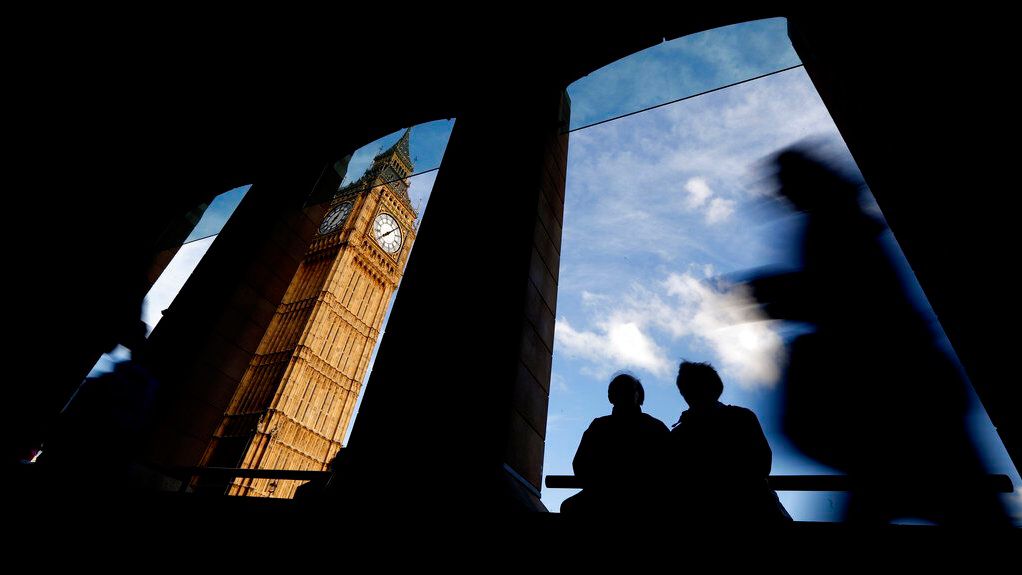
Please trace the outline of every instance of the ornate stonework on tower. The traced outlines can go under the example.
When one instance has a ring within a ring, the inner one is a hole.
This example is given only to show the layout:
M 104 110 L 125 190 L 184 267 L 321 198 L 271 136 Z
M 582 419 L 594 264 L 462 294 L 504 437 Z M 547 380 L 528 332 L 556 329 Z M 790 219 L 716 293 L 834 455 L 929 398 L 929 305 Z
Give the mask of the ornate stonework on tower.
M 318 231 L 258 347 L 204 456 L 204 465 L 264 469 L 323 470 L 341 447 L 390 300 L 402 274 L 415 234 L 416 213 L 408 197 L 408 177 L 414 168 L 409 154 L 410 129 L 390 148 L 376 156 L 362 178 L 338 190 Z M 229 494 L 291 498 L 298 482 L 261 479 L 237 479 L 229 486 Z

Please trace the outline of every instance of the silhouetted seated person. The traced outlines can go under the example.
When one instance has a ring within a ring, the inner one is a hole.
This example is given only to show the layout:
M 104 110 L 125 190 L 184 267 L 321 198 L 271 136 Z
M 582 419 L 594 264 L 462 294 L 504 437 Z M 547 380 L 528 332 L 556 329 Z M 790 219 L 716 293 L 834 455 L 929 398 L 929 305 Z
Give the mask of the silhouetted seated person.
M 786 523 L 790 518 L 767 483 L 772 461 L 772 453 L 756 415 L 749 409 L 723 404 L 718 400 L 723 391 L 723 383 L 713 367 L 705 363 L 682 362 L 677 377 L 677 386 L 689 406 L 671 432 L 669 446 L 676 482 L 672 483 L 677 513 L 684 523 L 696 524 L 713 523 L 739 526 L 750 523 Z
M 608 390 L 608 398 L 613 407 L 611 415 L 595 419 L 584 434 L 573 461 L 574 474 L 584 485 L 583 491 L 565 500 L 561 506 L 561 512 L 568 514 L 632 514 L 648 511 L 646 495 L 653 491 L 650 486 L 655 480 L 655 466 L 670 430 L 661 421 L 641 411 L 645 391 L 638 379 L 628 374 L 620 374 L 611 381 Z
M 784 382 L 783 424 L 786 435 L 804 452 L 831 467 L 847 472 L 853 482 L 847 520 L 882 524 L 898 517 L 919 517 L 942 523 L 1007 524 L 1006 516 L 992 491 L 983 484 L 984 471 L 966 429 L 967 385 L 951 357 L 937 341 L 931 318 L 920 310 L 890 252 L 892 244 L 883 221 L 860 205 L 861 183 L 846 177 L 802 148 L 788 148 L 773 158 L 778 195 L 794 210 L 807 216 L 800 247 L 801 270 L 761 276 L 750 282 L 756 297 L 771 317 L 809 324 L 812 330 L 791 342 Z

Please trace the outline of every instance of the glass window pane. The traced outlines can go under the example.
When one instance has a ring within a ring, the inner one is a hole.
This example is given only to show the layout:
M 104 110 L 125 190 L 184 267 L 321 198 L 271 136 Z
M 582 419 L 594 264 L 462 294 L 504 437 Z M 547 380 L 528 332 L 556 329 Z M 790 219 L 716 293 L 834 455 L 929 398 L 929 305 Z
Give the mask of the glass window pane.
M 832 474 L 836 472 L 800 453 L 780 431 L 778 384 L 786 354 L 782 346 L 804 327 L 757 317 L 754 303 L 738 282 L 757 267 L 796 265 L 797 254 L 791 250 L 803 222 L 776 209 L 768 198 L 764 159 L 792 144 L 808 141 L 851 174 L 858 175 L 856 165 L 805 70 L 796 68 L 570 133 L 570 140 L 557 321 L 544 470 L 549 475 L 572 475 L 571 462 L 583 433 L 593 419 L 610 413 L 606 387 L 613 373 L 624 368 L 636 374 L 646 386 L 643 410 L 671 426 L 687 406 L 674 385 L 679 360 L 710 361 L 719 369 L 726 385 L 721 402 L 751 408 L 758 416 L 773 450 L 773 475 Z M 704 32 L 630 56 L 572 85 L 572 126 L 578 126 L 799 63 L 790 45 L 783 20 L 763 20 Z M 841 519 L 844 494 L 788 491 L 781 498 L 796 520 L 836 520 Z M 979 402 L 973 398 L 970 425 L 991 472 L 1009 474 L 1017 486 L 1019 479 Z M 554 512 L 572 490 L 544 489 L 543 502 Z M 921 310 L 929 308 L 904 259 L 900 265 Z M 887 233 L 888 250 L 901 257 L 894 238 Z M 881 215 L 874 202 L 867 209 Z

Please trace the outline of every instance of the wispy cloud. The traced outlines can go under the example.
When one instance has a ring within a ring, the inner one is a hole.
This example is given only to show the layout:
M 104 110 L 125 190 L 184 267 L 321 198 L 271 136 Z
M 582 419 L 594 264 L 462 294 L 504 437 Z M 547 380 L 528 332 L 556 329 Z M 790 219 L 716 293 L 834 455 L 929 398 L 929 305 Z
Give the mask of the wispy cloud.
M 840 141 L 821 101 L 803 70 L 794 71 L 571 134 L 560 291 L 561 311 L 555 351 L 584 362 L 581 372 L 604 375 L 613 369 L 631 368 L 661 377 L 672 372 L 680 357 L 711 360 L 741 387 L 770 386 L 779 379 L 782 343 L 775 324 L 756 316 L 752 302 L 742 288 L 720 282 L 713 275 L 784 262 L 786 246 L 773 239 L 791 231 L 764 233 L 764 221 L 752 208 L 764 192 L 760 167 L 764 157 L 809 135 Z
M 637 322 L 614 320 L 599 322 L 594 331 L 583 331 L 574 329 L 566 318 L 562 318 L 557 324 L 556 335 L 557 344 L 570 356 L 579 357 L 603 366 L 610 366 L 614 365 L 641 369 L 662 376 L 668 373 L 671 366 L 664 349 L 657 345 Z
M 718 197 L 714 197 L 714 192 L 708 184 L 705 178 L 699 177 L 692 177 L 685 183 L 684 189 L 688 194 L 685 204 L 690 211 L 698 211 L 704 213 L 706 223 L 710 225 L 721 223 L 726 220 L 734 213 L 736 204 L 734 200 Z
M 566 317 L 558 321 L 556 333 L 557 352 L 590 362 L 605 371 L 609 369 L 634 368 L 662 377 L 674 370 L 677 359 L 670 354 L 683 339 L 693 354 L 702 349 L 707 357 L 690 359 L 711 359 L 741 387 L 772 386 L 779 378 L 782 357 L 782 341 L 773 322 L 765 321 L 743 286 L 735 286 L 711 279 L 700 279 L 688 273 L 670 275 L 650 288 L 634 284 L 626 296 L 618 298 L 602 298 L 590 308 L 595 320 L 591 329 L 578 329 Z
M 704 206 L 713 193 L 709 187 L 704 178 L 692 177 L 686 183 L 684 188 L 689 194 L 686 204 L 689 209 L 694 209 Z
M 571 391 L 564 376 L 559 373 L 555 373 L 551 375 L 551 388 L 555 390 L 559 393 L 570 393 Z
M 698 342 L 705 342 L 721 365 L 724 371 L 733 375 L 737 383 L 746 387 L 771 386 L 778 381 L 783 354 L 783 342 L 776 330 L 777 324 L 767 319 L 754 304 L 754 301 L 744 285 L 734 285 L 712 280 L 701 280 L 687 273 L 670 275 L 662 285 L 672 302 L 672 314 L 666 317 L 670 331 L 678 336 L 690 333 Z M 659 316 L 662 323 L 666 316 Z
M 616 265 L 641 260 L 646 267 L 661 265 L 667 270 L 692 261 L 707 262 L 726 272 L 775 262 L 782 248 L 762 232 L 763 219 L 747 213 L 766 190 L 761 169 L 762 160 L 779 149 L 809 137 L 841 141 L 805 71 L 799 69 L 571 134 L 564 231 L 562 290 L 594 290 L 591 282 L 610 281 L 629 276 Z
M 706 222 L 709 224 L 716 224 L 725 221 L 734 213 L 736 204 L 734 200 L 719 198 L 714 198 L 710 203 L 706 213 Z

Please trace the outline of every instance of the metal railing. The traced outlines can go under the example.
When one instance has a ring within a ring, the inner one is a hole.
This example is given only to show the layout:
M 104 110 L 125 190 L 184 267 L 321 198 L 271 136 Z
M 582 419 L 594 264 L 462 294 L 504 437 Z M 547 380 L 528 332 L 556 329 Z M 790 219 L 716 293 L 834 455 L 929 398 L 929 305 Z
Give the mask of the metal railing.
M 191 479 L 197 477 L 205 479 L 218 479 L 228 481 L 236 478 L 269 479 L 306 481 L 329 478 L 332 472 L 326 471 L 291 470 L 269 469 L 250 469 L 215 467 L 192 467 L 180 469 L 179 477 L 188 478 L 183 481 L 179 491 L 183 492 L 187 490 L 191 483 Z
M 853 479 L 848 476 L 832 475 L 773 475 L 768 477 L 768 483 L 771 489 L 778 491 L 851 491 L 853 487 Z M 569 475 L 548 475 L 545 480 L 546 487 L 551 489 L 566 488 L 581 489 L 585 487 L 584 482 L 575 476 Z M 1009 493 L 1013 491 L 1013 485 L 1011 479 L 1006 475 L 1002 474 L 986 475 L 989 488 L 999 493 Z

